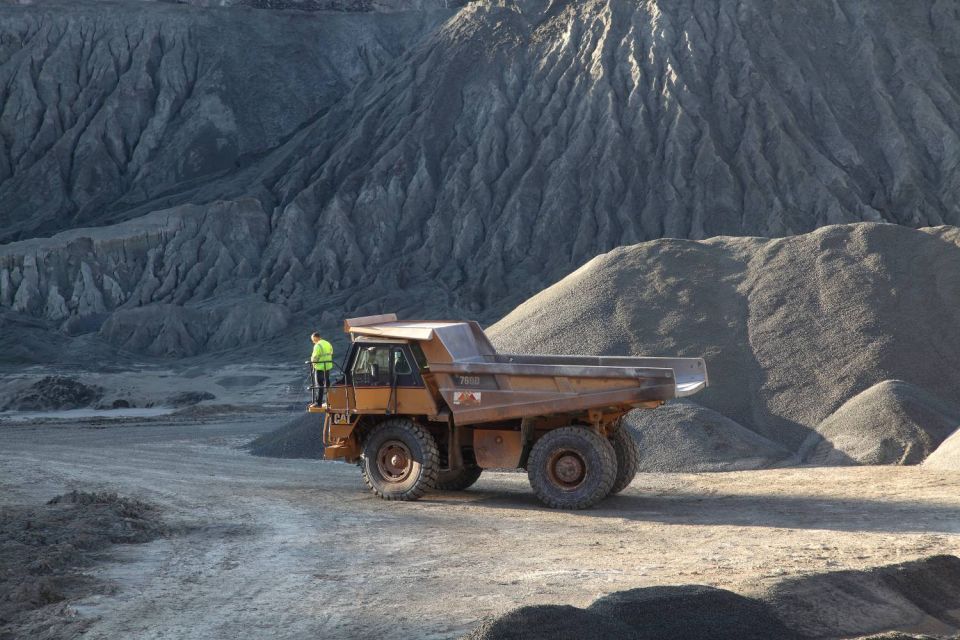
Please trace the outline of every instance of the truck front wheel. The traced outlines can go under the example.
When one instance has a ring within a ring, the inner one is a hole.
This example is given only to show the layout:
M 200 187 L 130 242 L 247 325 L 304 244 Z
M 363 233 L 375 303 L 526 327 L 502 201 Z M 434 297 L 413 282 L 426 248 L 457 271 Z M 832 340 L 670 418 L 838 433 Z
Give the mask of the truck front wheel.
M 563 427 L 548 432 L 535 443 L 530 454 L 527 467 L 530 484 L 538 498 L 545 504 L 553 508 L 570 509 L 583 509 L 594 505 L 607 495 L 613 485 L 617 470 L 615 453 L 612 444 L 605 438 L 586 427 Z
M 362 467 L 364 480 L 374 494 L 386 500 L 417 500 L 436 485 L 439 467 L 439 452 L 433 436 L 424 428 L 409 420 L 399 418 L 384 421 L 375 427 L 365 439 L 362 457 Z

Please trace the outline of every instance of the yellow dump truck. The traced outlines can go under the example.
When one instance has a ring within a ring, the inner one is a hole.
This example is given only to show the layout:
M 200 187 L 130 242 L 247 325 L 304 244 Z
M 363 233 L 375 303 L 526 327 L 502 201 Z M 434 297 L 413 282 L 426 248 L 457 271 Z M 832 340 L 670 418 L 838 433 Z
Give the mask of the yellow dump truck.
M 620 419 L 635 408 L 655 408 L 672 398 L 692 395 L 709 384 L 702 358 L 651 358 L 498 354 L 476 321 L 400 321 L 392 314 L 345 320 L 345 330 L 352 340 L 339 374 L 326 390 L 327 402 L 308 410 L 324 414 L 323 437 L 326 459 L 339 459 L 360 464 L 365 482 L 376 495 L 389 500 L 415 500 L 431 489 L 462 490 L 475 483 L 483 469 L 526 468 L 532 489 L 543 503 L 555 508 L 583 509 L 626 487 L 636 474 L 638 458 L 637 446 Z

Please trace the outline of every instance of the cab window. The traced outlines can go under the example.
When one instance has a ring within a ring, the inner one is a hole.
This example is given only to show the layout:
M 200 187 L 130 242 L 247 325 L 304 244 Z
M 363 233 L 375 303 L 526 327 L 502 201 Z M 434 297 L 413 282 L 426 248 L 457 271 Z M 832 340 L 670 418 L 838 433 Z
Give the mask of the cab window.
M 358 349 L 351 372 L 352 383 L 356 386 L 391 386 L 391 363 L 397 386 L 421 386 L 421 380 L 411 364 L 411 357 L 404 346 L 400 345 L 376 344 L 378 345 L 362 345 Z
M 364 346 L 359 349 L 352 371 L 353 383 L 358 386 L 390 386 L 390 369 L 389 365 L 390 349 L 386 346 Z

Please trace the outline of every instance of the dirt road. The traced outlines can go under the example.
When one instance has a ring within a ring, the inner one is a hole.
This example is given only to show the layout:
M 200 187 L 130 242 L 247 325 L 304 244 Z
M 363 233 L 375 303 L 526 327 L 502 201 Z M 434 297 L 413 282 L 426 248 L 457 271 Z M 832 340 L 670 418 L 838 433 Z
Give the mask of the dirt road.
M 329 638 L 374 637 L 450 638 L 466 632 L 484 617 L 524 604 L 558 603 L 584 606 L 603 594 L 633 587 L 667 584 L 708 584 L 750 594 L 786 576 L 836 569 L 871 567 L 939 553 L 960 554 L 960 473 L 871 467 L 640 476 L 624 493 L 587 512 L 566 513 L 545 509 L 536 502 L 521 474 L 489 473 L 466 493 L 439 493 L 417 503 L 386 503 L 367 494 L 357 468 L 340 463 L 254 458 L 236 447 L 276 425 L 277 418 L 247 416 L 197 424 L 164 419 L 141 423 L 60 426 L 19 424 L 0 426 L 0 504 L 39 502 L 72 488 L 116 491 L 161 505 L 167 522 L 184 527 L 184 533 L 143 545 L 123 547 L 92 572 L 120 584 L 116 595 L 91 597 L 73 605 L 80 616 L 98 616 L 85 638 Z

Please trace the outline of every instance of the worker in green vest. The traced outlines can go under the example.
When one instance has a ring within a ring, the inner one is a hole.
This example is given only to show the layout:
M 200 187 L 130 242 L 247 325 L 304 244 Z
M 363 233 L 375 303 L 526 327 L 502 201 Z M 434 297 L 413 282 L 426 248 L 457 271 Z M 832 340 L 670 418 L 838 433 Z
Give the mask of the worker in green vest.
M 333 348 L 331 343 L 321 338 L 320 333 L 314 332 L 311 336 L 311 340 L 314 345 L 311 357 L 311 361 L 313 368 L 314 404 L 318 405 L 325 400 L 324 393 L 329 384 L 329 379 L 330 371 L 333 367 Z

